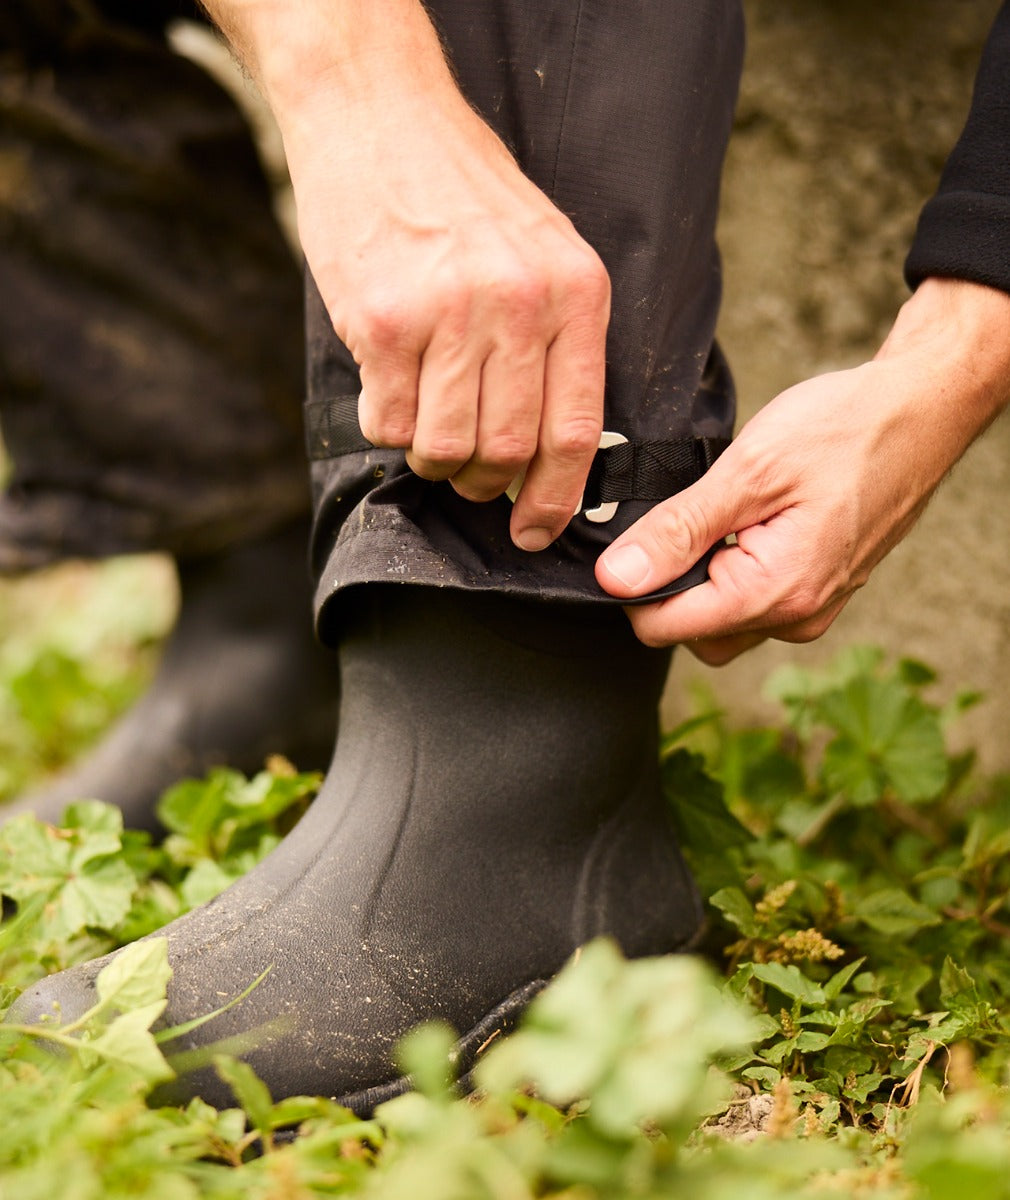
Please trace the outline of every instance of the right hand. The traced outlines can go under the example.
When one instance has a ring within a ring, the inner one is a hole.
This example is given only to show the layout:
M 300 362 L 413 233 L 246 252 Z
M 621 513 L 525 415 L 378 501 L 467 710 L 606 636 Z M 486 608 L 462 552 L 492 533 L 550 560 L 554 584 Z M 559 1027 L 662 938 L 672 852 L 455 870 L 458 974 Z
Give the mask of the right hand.
M 436 36 L 421 6 L 412 3 L 361 8 L 354 55 L 320 87 L 300 89 L 297 105 L 274 104 L 288 153 L 303 250 L 334 327 L 361 369 L 359 419 L 364 435 L 376 445 L 404 448 L 409 466 L 426 480 L 448 479 L 459 494 L 476 502 L 494 499 L 525 468 L 526 476 L 512 513 L 511 536 L 525 550 L 541 550 L 562 532 L 576 510 L 602 427 L 606 329 L 609 316 L 609 278 L 599 257 L 543 192 L 525 177 L 501 141 L 466 103 L 452 80 Z

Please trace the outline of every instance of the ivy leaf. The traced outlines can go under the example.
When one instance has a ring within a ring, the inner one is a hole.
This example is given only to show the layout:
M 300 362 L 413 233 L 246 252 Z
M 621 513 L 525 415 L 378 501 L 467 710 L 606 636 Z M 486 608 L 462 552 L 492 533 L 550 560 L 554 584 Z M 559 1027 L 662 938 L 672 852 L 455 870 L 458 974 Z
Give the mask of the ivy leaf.
M 752 1030 L 744 1011 L 715 989 L 711 976 L 698 960 L 685 957 L 648 958 L 625 962 L 612 942 L 601 940 L 589 944 L 532 1003 L 519 1032 L 489 1051 L 476 1070 L 479 1085 L 499 1094 L 534 1081 L 541 1097 L 562 1107 L 580 1099 L 590 1099 L 586 1120 L 606 1138 L 627 1139 L 647 1119 L 666 1129 L 689 1129 L 723 1089 L 709 1072 L 713 1056 L 750 1042 Z

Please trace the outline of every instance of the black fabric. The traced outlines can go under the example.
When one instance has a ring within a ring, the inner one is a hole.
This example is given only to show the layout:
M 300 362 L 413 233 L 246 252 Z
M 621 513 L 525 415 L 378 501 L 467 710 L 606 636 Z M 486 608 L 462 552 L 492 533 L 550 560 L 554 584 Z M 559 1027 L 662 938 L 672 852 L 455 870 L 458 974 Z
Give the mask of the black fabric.
M 906 279 L 913 288 L 929 275 L 966 279 L 1010 292 L 1010 2 L 1003 3 L 985 46 L 966 126 L 944 169 L 936 195 L 925 205 L 905 267 Z
M 686 4 L 647 0 L 621 6 L 604 0 L 438 0 L 429 4 L 464 92 L 515 153 L 521 167 L 567 214 L 604 260 L 613 282 L 604 427 L 638 443 L 729 437 L 735 408 L 729 374 L 713 338 L 721 284 L 714 232 L 722 157 L 731 127 L 743 47 L 742 18 L 737 0 L 700 0 Z M 357 583 L 387 581 L 445 586 L 471 591 L 500 590 L 544 600 L 618 604 L 596 584 L 592 569 L 600 552 L 656 502 L 627 500 L 606 525 L 576 517 L 555 545 L 536 555 L 517 550 L 509 538 L 510 502 L 503 498 L 485 505 L 462 501 L 448 484 L 430 484 L 410 474 L 399 451 L 364 450 L 312 465 L 315 514 L 313 548 L 319 620 L 340 591 Z M 334 335 L 325 309 L 310 279 L 307 300 L 310 404 L 355 395 L 360 390 L 353 360 Z M 670 594 L 706 577 L 702 567 L 656 595 Z
M 696 934 L 702 916 L 698 898 L 670 830 L 659 782 L 656 710 L 670 656 L 638 644 L 621 612 L 403 587 L 355 588 L 342 617 L 340 738 L 322 793 L 276 851 L 222 896 L 164 929 L 173 972 L 162 1027 L 183 1023 L 238 995 L 270 968 L 245 1000 L 163 1049 L 193 1050 L 232 1036 L 274 1096 L 322 1093 L 361 1105 L 396 1090 L 395 1042 L 421 1020 L 442 1018 L 463 1035 L 472 1034 L 559 969 L 575 949 L 597 934 L 613 935 L 630 956 L 682 950 Z M 36 1021 L 58 1004 L 61 1020 L 71 1021 L 94 1003 L 94 980 L 108 958 L 45 980 L 20 996 L 9 1019 Z M 180 1101 L 195 1093 L 223 1108 L 233 1102 L 228 1089 L 208 1066 L 162 1098 Z M 468 1037 L 471 1052 L 487 1038 Z
M 230 98 L 201 69 L 170 51 L 154 18 L 181 6 L 132 4 L 134 20 L 116 25 L 88 0 L 5 0 L 0 7 L 0 155 L 5 166 L 0 215 L 0 422 L 14 471 L 0 503 L 0 571 L 20 571 L 64 558 L 160 548 L 188 558 L 267 533 L 309 510 L 309 493 L 302 446 L 303 330 L 301 273 L 275 219 L 270 196 L 246 123 Z

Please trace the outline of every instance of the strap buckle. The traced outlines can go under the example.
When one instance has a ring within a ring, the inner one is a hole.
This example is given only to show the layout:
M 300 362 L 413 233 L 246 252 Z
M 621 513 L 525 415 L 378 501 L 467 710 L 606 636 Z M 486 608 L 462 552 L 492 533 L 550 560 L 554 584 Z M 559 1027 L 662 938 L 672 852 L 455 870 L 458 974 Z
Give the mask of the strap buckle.
M 610 521 L 617 512 L 619 501 L 604 502 L 593 508 L 583 512 L 583 506 L 585 497 L 584 493 L 573 516 L 581 514 L 588 520 L 594 523 L 605 523 Z M 601 434 L 597 449 L 604 450 L 628 443 L 628 438 L 620 433 L 605 430 Z M 505 494 L 514 503 L 525 480 L 526 472 L 525 467 L 510 483 Z

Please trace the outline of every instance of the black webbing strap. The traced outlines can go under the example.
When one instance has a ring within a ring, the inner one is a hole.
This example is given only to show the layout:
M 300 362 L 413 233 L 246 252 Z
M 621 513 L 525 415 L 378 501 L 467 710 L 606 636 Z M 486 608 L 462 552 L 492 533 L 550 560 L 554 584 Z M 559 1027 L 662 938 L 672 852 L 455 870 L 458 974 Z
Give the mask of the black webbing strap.
M 658 441 L 629 442 L 598 451 L 591 467 L 584 492 L 583 510 L 590 510 L 602 504 L 627 500 L 664 500 L 696 482 L 729 444 L 729 438 L 685 438 Z
M 305 429 L 307 453 L 310 461 L 318 461 L 375 448 L 364 437 L 359 427 L 357 415 L 358 397 L 357 393 L 309 401 L 305 407 Z
M 664 500 L 698 480 L 730 443 L 726 438 L 685 438 L 671 440 L 630 442 L 598 451 L 590 470 L 584 494 L 583 511 L 603 504 L 628 500 Z M 314 462 L 374 448 L 361 433 L 357 418 L 357 394 L 311 401 L 306 407 L 306 435 L 308 455 Z

